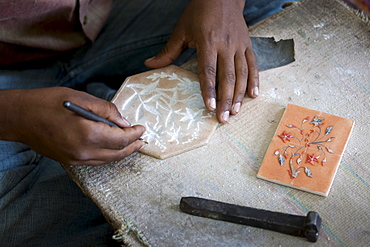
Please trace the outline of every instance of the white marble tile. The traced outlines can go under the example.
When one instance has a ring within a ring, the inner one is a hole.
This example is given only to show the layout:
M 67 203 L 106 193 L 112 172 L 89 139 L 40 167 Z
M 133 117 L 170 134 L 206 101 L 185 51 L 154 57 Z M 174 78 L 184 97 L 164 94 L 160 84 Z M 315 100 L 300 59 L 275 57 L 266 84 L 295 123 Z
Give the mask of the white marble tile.
M 171 65 L 160 69 L 153 70 L 132 76 L 127 78 L 115 96 L 112 101 L 118 108 L 122 115 L 133 124 L 141 124 L 147 129 L 142 138 L 150 143 L 141 150 L 141 152 L 157 158 L 164 159 L 183 152 L 205 145 L 216 128 L 218 123 L 214 113 L 206 109 L 201 94 L 198 78 L 196 74 L 176 66 Z

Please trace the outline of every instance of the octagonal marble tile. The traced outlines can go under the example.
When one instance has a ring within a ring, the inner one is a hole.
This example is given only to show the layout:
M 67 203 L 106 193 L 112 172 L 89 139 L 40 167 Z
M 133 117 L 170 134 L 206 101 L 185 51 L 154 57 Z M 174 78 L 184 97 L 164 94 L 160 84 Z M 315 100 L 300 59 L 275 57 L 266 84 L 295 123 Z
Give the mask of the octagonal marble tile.
M 112 100 L 124 117 L 133 124 L 140 124 L 146 127 L 146 131 L 142 138 L 150 143 L 141 150 L 142 153 L 158 158 L 164 159 L 201 146 L 206 145 L 210 137 L 216 128 L 218 124 L 215 114 L 206 109 L 201 94 L 198 78 L 196 74 L 171 64 L 170 66 L 138 74 L 127 78 Z

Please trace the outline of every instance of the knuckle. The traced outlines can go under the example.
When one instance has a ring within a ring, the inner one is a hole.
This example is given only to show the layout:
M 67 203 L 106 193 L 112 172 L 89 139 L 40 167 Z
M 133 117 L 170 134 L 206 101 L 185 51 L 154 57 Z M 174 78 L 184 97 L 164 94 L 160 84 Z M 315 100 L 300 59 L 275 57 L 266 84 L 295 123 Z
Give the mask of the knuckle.
M 243 78 L 247 78 L 249 73 L 248 67 L 246 66 L 242 66 L 239 71 L 241 77 L 242 76 Z
M 238 93 L 236 98 L 241 100 L 246 96 L 247 92 L 246 87 L 244 90 Z
M 215 87 L 213 85 L 209 84 L 204 84 L 202 85 L 201 86 L 202 92 L 208 94 L 214 95 L 216 92 Z
M 203 71 L 201 71 L 201 73 L 203 76 L 210 77 L 216 77 L 217 71 L 215 67 L 210 65 L 206 65 L 208 66 L 205 66 Z
M 212 29 L 210 30 L 206 29 L 208 30 L 203 30 L 202 34 L 201 32 L 202 37 L 202 41 L 207 43 L 212 46 L 215 45 L 216 42 L 219 38 L 219 34 L 216 30 Z
M 233 41 L 230 35 L 231 34 L 226 34 L 224 37 L 223 41 L 226 47 L 230 47 L 233 43 Z
M 248 84 L 252 85 L 253 86 L 258 86 L 259 84 L 259 75 L 257 74 L 251 74 L 253 75 L 249 75 L 248 80 Z
M 90 156 L 87 151 L 77 150 L 72 150 L 69 155 L 67 164 L 74 166 L 81 165 L 82 162 L 89 160 Z
M 228 109 L 232 104 L 233 100 L 232 98 L 226 98 L 224 99 L 220 99 L 216 101 L 219 103 L 224 103 Z
M 235 84 L 235 77 L 236 79 L 235 74 L 233 71 L 227 71 L 225 74 L 225 80 L 226 80 L 228 84 Z
M 121 160 L 126 157 L 130 155 L 132 152 L 130 152 L 126 150 L 122 150 L 119 155 L 116 156 L 114 160 Z
M 169 46 L 166 43 L 165 45 L 160 53 L 160 55 L 164 56 L 164 57 L 168 58 L 169 61 L 172 62 L 177 58 L 174 58 L 174 57 L 169 54 L 171 54 Z
M 251 64 L 250 67 L 250 72 L 254 75 L 252 76 L 257 76 L 258 78 L 258 66 L 255 62 L 254 64 Z
M 117 107 L 114 103 L 110 102 L 107 101 L 106 110 L 111 115 L 114 117 L 121 117 L 121 115 Z
M 107 100 L 108 105 L 107 106 L 109 110 L 109 112 L 116 112 L 117 110 L 117 109 L 116 105 L 111 102 L 108 102 Z
M 83 143 L 86 145 L 94 145 L 98 143 L 97 136 L 95 132 L 91 131 L 87 132 L 84 136 L 86 137 L 83 139 Z
M 124 140 L 121 142 L 119 144 L 117 148 L 119 149 L 117 150 L 124 150 L 129 144 L 129 142 L 125 137 Z
M 119 150 L 115 156 L 113 158 L 114 162 L 115 161 L 121 160 L 130 155 L 135 151 L 136 151 L 135 149 L 131 149 L 125 148 L 126 149 Z
M 77 162 L 89 160 L 91 158 L 91 154 L 87 151 L 78 151 L 80 152 L 76 152 L 74 155 L 74 160 Z
M 255 54 L 252 47 L 252 42 L 249 46 L 248 44 L 245 50 L 245 53 L 249 55 L 250 56 L 255 56 Z
M 206 100 L 209 98 L 215 98 L 216 94 L 216 90 L 214 86 L 207 84 L 203 84 L 205 85 L 201 85 L 201 90 L 203 99 Z

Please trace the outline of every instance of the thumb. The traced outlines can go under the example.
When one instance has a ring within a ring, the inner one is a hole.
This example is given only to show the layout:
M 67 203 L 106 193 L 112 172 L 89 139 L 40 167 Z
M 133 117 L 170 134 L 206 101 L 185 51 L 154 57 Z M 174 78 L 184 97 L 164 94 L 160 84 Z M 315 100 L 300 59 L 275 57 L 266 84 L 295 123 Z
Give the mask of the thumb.
M 173 35 L 172 35 L 162 50 L 155 56 L 148 59 L 144 62 L 145 66 L 149 67 L 150 68 L 158 68 L 166 66 L 170 64 L 180 55 L 183 50 L 185 46 L 183 41 L 181 39 L 177 38 Z

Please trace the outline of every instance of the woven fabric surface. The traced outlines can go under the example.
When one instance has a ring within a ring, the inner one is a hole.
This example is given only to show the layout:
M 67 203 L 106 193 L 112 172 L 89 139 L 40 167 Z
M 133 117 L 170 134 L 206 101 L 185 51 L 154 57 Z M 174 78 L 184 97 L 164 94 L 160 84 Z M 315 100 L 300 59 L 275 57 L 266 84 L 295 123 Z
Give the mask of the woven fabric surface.
M 351 12 L 342 4 L 333 0 L 303 0 L 250 28 L 252 36 L 273 37 L 277 40 L 293 38 L 295 43 L 296 61 L 289 65 L 260 73 L 260 96 L 256 99 L 245 99 L 240 115 L 232 116 L 229 123 L 218 127 L 207 145 L 165 160 L 161 160 L 137 153 L 119 162 L 107 164 L 99 167 L 64 167 L 81 188 L 100 208 L 115 230 L 120 230 L 115 237 L 123 239 L 134 246 L 139 245 L 136 235 L 147 245 L 158 246 L 329 246 L 366 246 L 370 240 L 370 168 L 369 164 L 370 68 L 370 24 Z M 289 103 L 355 120 L 355 125 L 328 197 L 323 197 L 272 183 L 255 177 L 285 107 Z M 241 225 L 187 215 L 179 210 L 180 198 L 187 196 L 196 196 L 240 205 L 305 216 L 308 211 L 317 211 L 322 218 L 322 227 L 317 244 L 312 244 L 306 239 Z

